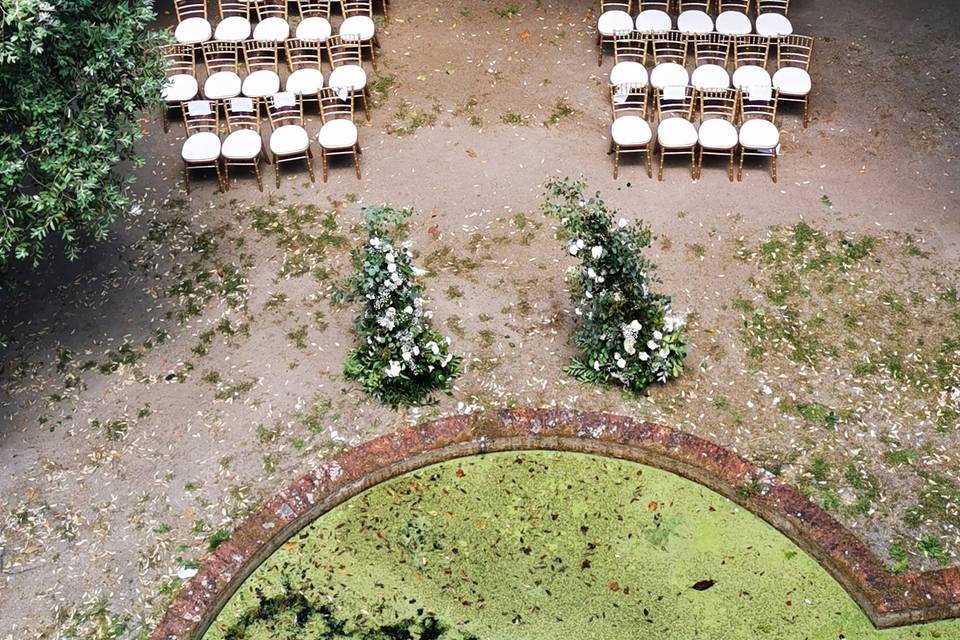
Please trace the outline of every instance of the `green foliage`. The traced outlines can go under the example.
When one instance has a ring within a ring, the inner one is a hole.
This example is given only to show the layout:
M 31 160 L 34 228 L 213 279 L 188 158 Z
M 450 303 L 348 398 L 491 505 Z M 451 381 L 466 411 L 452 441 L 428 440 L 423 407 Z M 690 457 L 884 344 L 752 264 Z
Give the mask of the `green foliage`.
M 401 226 L 410 213 L 385 207 L 370 207 L 363 210 L 369 241 L 354 253 L 354 261 L 357 271 L 347 282 L 350 299 L 363 301 L 364 307 L 354 326 L 360 343 L 348 356 L 344 366 L 345 377 L 361 383 L 366 391 L 392 407 L 427 403 L 435 390 L 449 392 L 452 380 L 459 374 L 460 359 L 449 352 L 449 339 L 432 330 L 430 323 L 431 312 L 424 310 L 421 288 L 415 282 L 416 273 L 411 263 L 412 253 L 407 242 L 398 243 Z
M 618 383 L 637 393 L 656 381 L 662 383 L 681 374 L 686 350 L 682 319 L 670 315 L 670 297 L 652 292 L 648 286 L 658 281 L 653 277 L 654 265 L 641 254 L 649 246 L 652 238 L 649 227 L 641 222 L 629 224 L 623 218 L 614 223 L 613 214 L 598 196 L 585 197 L 585 182 L 566 179 L 548 182 L 544 212 L 559 219 L 569 240 L 568 252 L 580 259 L 580 266 L 571 275 L 571 296 L 579 323 L 573 339 L 580 352 L 567 369 L 568 374 L 582 381 L 597 384 Z
M 83 238 L 103 239 L 111 223 L 131 206 L 125 188 L 130 181 L 114 171 L 119 162 L 134 159 L 133 146 L 142 134 L 136 115 L 158 102 L 164 73 L 157 46 L 161 36 L 147 29 L 154 16 L 151 2 L 144 0 L 63 0 L 54 4 L 43 0 L 0 0 L 0 187 L 0 265 L 12 259 L 39 261 L 48 235 L 59 234 L 68 257 L 77 257 Z

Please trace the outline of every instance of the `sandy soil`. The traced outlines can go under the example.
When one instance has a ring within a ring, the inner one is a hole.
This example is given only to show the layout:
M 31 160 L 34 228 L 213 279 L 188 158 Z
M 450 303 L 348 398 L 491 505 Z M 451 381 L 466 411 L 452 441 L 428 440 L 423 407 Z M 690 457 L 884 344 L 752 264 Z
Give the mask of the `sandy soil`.
M 98 625 L 116 624 L 116 637 L 135 637 L 158 616 L 182 569 L 196 563 L 218 532 L 228 531 L 253 505 L 337 450 L 409 422 L 447 413 L 503 406 L 558 405 L 645 415 L 699 433 L 759 460 L 774 455 L 786 474 L 824 501 L 826 486 L 845 503 L 857 500 L 861 488 L 840 470 L 850 463 L 878 485 L 867 513 L 837 510 L 884 558 L 897 540 L 907 547 L 909 567 L 936 566 L 913 543 L 930 534 L 941 540 L 946 562 L 957 562 L 956 427 L 939 433 L 916 416 L 897 379 L 886 385 L 897 401 L 860 389 L 870 415 L 849 428 L 823 428 L 786 411 L 772 398 L 810 399 L 839 409 L 853 403 L 858 385 L 828 371 L 793 364 L 776 354 L 758 365 L 743 353 L 743 316 L 732 308 L 751 276 L 765 277 L 759 261 L 737 259 L 738 248 L 759 246 L 776 226 L 805 221 L 823 231 L 884 238 L 884 268 L 927 299 L 937 299 L 956 281 L 960 234 L 954 166 L 958 147 L 956 53 L 952 46 L 960 12 L 944 1 L 798 1 L 790 13 L 797 31 L 817 35 L 812 126 L 803 131 L 797 110 L 783 112 L 784 147 L 779 184 L 773 185 L 763 165 L 751 165 L 743 183 L 728 184 L 723 166 L 705 166 L 703 180 L 692 184 L 681 160 L 668 166 L 663 183 L 648 180 L 640 165 L 630 166 L 613 182 L 604 81 L 611 62 L 597 68 L 590 2 L 522 0 L 514 18 L 496 15 L 507 2 L 431 3 L 396 0 L 384 30 L 373 121 L 362 129 L 363 181 L 345 164 L 334 165 L 329 183 L 310 184 L 304 169 L 285 169 L 281 187 L 257 191 L 253 176 L 240 176 L 227 194 L 217 194 L 213 179 L 199 180 L 189 198 L 181 190 L 178 154 L 183 128 L 163 134 L 157 116 L 145 121 L 144 169 L 138 171 L 144 209 L 72 265 L 52 259 L 35 272 L 14 274 L 3 289 L 0 421 L 0 638 L 83 637 Z M 581 174 L 628 218 L 645 218 L 660 238 L 651 252 L 677 308 L 693 313 L 688 375 L 642 400 L 578 385 L 563 375 L 572 323 L 562 274 L 568 263 L 548 221 L 537 212 L 545 178 Z M 356 241 L 359 205 L 375 202 L 415 208 L 411 237 L 431 275 L 425 279 L 437 325 L 449 333 L 468 364 L 453 396 L 432 407 L 396 413 L 370 402 L 338 374 L 351 340 L 352 309 L 330 304 L 330 289 L 348 270 L 348 246 Z M 933 470 L 946 480 L 934 515 L 913 527 L 904 521 Z M 282 217 L 271 228 L 269 211 L 314 204 L 305 222 Z M 318 237 L 317 211 L 332 212 L 338 238 Z M 576 110 L 546 127 L 560 98 Z

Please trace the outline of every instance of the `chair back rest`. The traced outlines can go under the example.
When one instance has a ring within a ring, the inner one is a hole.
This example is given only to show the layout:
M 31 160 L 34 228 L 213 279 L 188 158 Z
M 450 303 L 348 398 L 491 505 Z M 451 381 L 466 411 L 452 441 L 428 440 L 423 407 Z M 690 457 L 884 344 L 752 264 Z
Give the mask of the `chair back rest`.
M 778 13 L 783 15 L 787 15 L 789 10 L 790 0 L 757 0 L 757 13 Z
M 354 114 L 354 101 L 351 96 L 349 90 L 325 87 L 319 91 L 318 96 L 322 121 L 326 123 L 332 120 L 339 119 L 353 120 Z
M 731 47 L 732 45 L 731 40 L 728 36 L 717 33 L 709 33 L 707 34 L 701 34 L 694 37 L 694 44 L 695 62 L 697 66 L 708 64 L 718 65 L 726 68 L 729 63 Z
M 362 58 L 361 41 L 350 39 L 345 39 L 339 36 L 332 36 L 326 42 L 326 46 L 331 67 L 335 68 L 339 66 L 348 65 L 362 65 Z
M 627 115 L 631 115 L 646 119 L 648 102 L 647 98 L 648 84 L 621 84 L 610 86 L 610 95 L 614 119 Z
M 247 129 L 255 131 L 259 133 L 260 129 L 259 102 L 259 98 L 239 97 L 235 97 L 224 100 L 224 110 L 226 117 L 227 131 L 232 132 L 243 129 Z
M 218 106 L 215 102 L 208 100 L 191 100 L 181 104 L 183 113 L 186 132 L 188 137 L 200 132 L 209 132 L 219 135 L 219 111 Z
M 292 38 L 285 41 L 285 48 L 288 67 L 292 70 L 311 68 L 316 69 L 320 69 L 323 46 L 320 42 Z
M 619 32 L 615 34 L 613 42 L 614 46 L 614 55 L 615 63 L 628 62 L 635 62 L 643 65 L 646 63 L 647 49 L 647 39 L 645 35 L 637 31 L 628 31 L 626 32 Z
M 240 44 L 235 42 L 209 41 L 202 45 L 203 58 L 209 74 L 225 71 L 231 71 L 238 74 L 240 61 Z
M 734 11 L 746 14 L 748 14 L 753 3 L 752 0 L 718 0 L 718 14 L 727 11 Z
M 223 19 L 230 17 L 240 17 L 250 20 L 250 4 L 249 0 L 218 0 L 218 6 L 220 18 Z
M 734 40 L 734 62 L 736 67 L 747 65 L 754 65 L 766 68 L 768 61 L 771 41 L 769 37 L 753 34 L 736 36 Z
M 737 90 L 728 88 L 719 90 L 698 90 L 697 94 L 699 99 L 701 121 L 716 118 L 723 119 L 733 123 L 738 110 L 740 94 Z
M 693 116 L 695 91 L 692 86 L 670 86 L 660 89 L 656 89 L 658 118 L 662 120 L 672 117 L 681 117 L 691 121 Z
M 313 17 L 321 17 L 329 20 L 331 11 L 331 0 L 297 0 L 299 12 L 302 18 Z
M 196 68 L 194 54 L 192 45 L 172 44 L 161 47 L 161 53 L 164 60 L 165 70 L 166 76 L 185 74 L 196 76 Z
M 362 16 L 373 17 L 373 9 L 372 0 L 341 0 L 342 13 L 344 18 L 355 16 Z
M 304 126 L 303 109 L 301 96 L 288 92 L 282 92 L 272 95 L 265 99 L 267 106 L 268 117 L 273 131 L 283 126 L 290 125 Z
M 669 14 L 672 7 L 672 0 L 638 0 L 638 8 L 639 12 L 650 10 L 659 10 Z
M 260 70 L 268 70 L 278 73 L 279 50 L 278 43 L 274 42 L 248 40 L 243 43 L 244 57 L 247 74 Z
M 650 37 L 650 41 L 655 64 L 661 64 L 667 62 L 671 62 L 686 66 L 688 38 L 686 34 L 674 30 L 670 31 L 652 34 Z
M 258 19 L 262 21 L 268 18 L 277 17 L 287 20 L 288 14 L 287 0 L 250 0 L 255 2 Z
M 207 11 L 206 0 L 174 0 L 174 7 L 178 22 L 186 20 L 190 18 L 200 18 L 207 19 Z
M 677 0 L 678 6 L 678 12 L 682 13 L 683 11 L 696 10 L 702 11 L 706 13 L 710 13 L 713 5 L 713 0 Z
M 777 43 L 777 67 L 799 67 L 809 71 L 814 43 L 814 38 L 809 36 L 797 35 L 781 36 Z
M 747 88 L 741 91 L 740 104 L 741 123 L 751 119 L 762 119 L 775 122 L 778 104 L 778 90 L 764 86 Z

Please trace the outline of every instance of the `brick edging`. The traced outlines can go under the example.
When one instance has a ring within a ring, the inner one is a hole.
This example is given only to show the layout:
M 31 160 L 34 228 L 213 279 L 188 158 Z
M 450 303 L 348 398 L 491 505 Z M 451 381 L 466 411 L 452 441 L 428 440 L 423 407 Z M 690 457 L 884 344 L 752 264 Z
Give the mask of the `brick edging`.
M 199 640 L 231 595 L 260 564 L 295 533 L 327 511 L 360 492 L 383 481 L 433 463 L 486 452 L 540 449 L 589 453 L 638 462 L 678 474 L 718 492 L 767 521 L 812 556 L 846 589 L 878 629 L 960 617 L 960 567 L 891 576 L 877 557 L 858 538 L 792 486 L 719 445 L 676 429 L 615 415 L 556 410 L 517 409 L 445 418 L 376 438 L 323 463 L 274 497 L 233 532 L 229 539 L 203 560 L 197 575 L 184 585 L 149 640 Z

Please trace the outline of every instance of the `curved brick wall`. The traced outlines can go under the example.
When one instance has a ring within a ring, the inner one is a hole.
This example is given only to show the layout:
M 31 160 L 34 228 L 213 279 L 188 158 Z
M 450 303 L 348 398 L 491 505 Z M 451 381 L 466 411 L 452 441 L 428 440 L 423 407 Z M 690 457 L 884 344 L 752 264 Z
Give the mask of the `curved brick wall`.
M 468 416 L 449 417 L 374 439 L 324 463 L 280 493 L 239 527 L 224 544 L 204 560 L 197 575 L 185 585 L 151 636 L 151 640 L 198 640 L 232 594 L 250 573 L 291 536 L 322 514 L 360 492 L 387 479 L 436 462 L 493 451 L 542 449 L 590 453 L 634 461 L 670 471 L 702 484 L 757 514 L 817 559 L 852 596 L 878 628 L 960 617 L 960 568 L 892 576 L 861 541 L 793 487 L 727 449 L 681 431 L 620 416 L 553 410 L 507 410 Z

